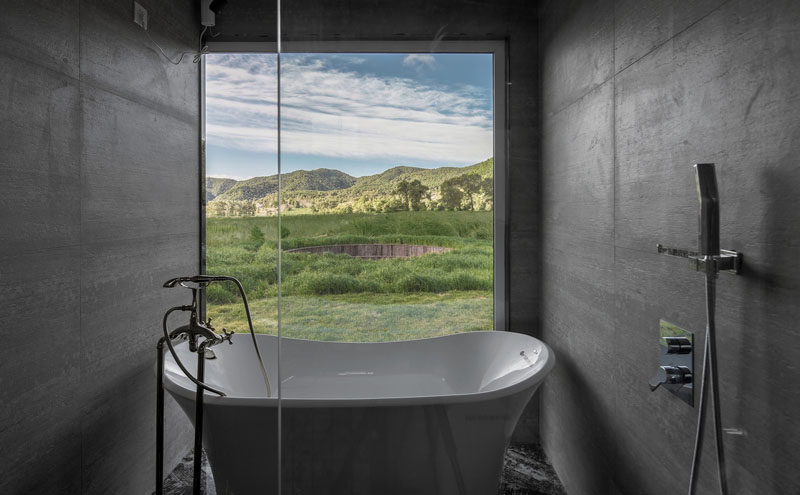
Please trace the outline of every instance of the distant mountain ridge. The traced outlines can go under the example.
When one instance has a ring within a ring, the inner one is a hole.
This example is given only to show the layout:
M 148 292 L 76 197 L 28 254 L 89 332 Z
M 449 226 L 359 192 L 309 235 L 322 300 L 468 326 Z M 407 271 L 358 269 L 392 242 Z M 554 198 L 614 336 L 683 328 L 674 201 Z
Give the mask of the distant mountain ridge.
M 337 170 L 322 168 L 308 171 L 302 170 L 282 174 L 282 191 L 289 192 L 304 190 L 309 191 L 325 191 L 350 188 L 355 182 L 356 178 Z M 263 198 L 278 191 L 278 175 L 255 177 L 241 181 L 236 181 L 229 187 L 214 195 L 214 199 L 240 201 L 250 201 Z M 209 183 L 207 178 L 207 195 L 209 191 Z M 208 178 L 218 180 L 233 180 L 231 179 L 224 179 Z
M 473 173 L 485 177 L 493 177 L 493 158 L 465 167 L 442 167 L 431 169 L 403 166 L 391 168 L 379 174 L 358 178 L 352 188 L 353 192 L 383 194 L 392 194 L 400 182 L 404 180 L 408 182 L 418 180 L 424 185 L 432 189 L 439 188 L 444 181 L 463 175 Z
M 206 177 L 206 200 L 209 201 L 224 193 L 237 183 L 235 179 L 226 178 Z
M 485 161 L 464 167 L 443 167 L 431 169 L 406 166 L 393 167 L 378 174 L 356 178 L 338 170 L 327 169 L 301 170 L 281 175 L 282 191 L 278 199 L 278 175 L 255 177 L 241 181 L 209 177 L 206 182 L 208 200 L 206 214 L 211 217 L 222 216 L 275 215 L 278 210 L 321 213 L 386 212 L 412 209 L 416 210 L 451 209 L 485 210 L 493 208 L 493 192 L 492 181 L 494 165 L 493 157 Z
M 366 194 L 372 196 L 391 195 L 402 180 L 409 182 L 417 180 L 432 189 L 437 188 L 445 181 L 469 173 L 475 173 L 483 177 L 491 177 L 493 173 L 493 158 L 465 167 L 442 167 L 431 169 L 417 167 L 403 166 L 394 167 L 378 174 L 356 178 L 338 170 L 329 169 L 299 170 L 282 175 L 282 193 L 308 193 L 313 195 L 312 191 L 340 191 L 347 196 Z M 206 191 L 208 200 L 237 201 L 256 201 L 276 193 L 278 188 L 278 179 L 277 175 L 250 178 L 242 181 L 211 177 L 206 178 Z

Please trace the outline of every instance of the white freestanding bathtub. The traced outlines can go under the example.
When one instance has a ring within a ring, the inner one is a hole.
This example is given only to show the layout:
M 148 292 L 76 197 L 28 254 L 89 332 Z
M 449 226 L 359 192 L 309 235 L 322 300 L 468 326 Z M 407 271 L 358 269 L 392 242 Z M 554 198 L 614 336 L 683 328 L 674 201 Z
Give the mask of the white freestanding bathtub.
M 428 339 L 383 343 L 343 343 L 280 339 L 281 398 L 267 398 L 249 335 L 236 335 L 232 345 L 222 344 L 213 348 L 217 358 L 206 360 L 206 382 L 228 394 L 224 397 L 205 392 L 203 444 L 209 458 L 218 494 L 278 494 L 278 466 L 282 475 L 280 492 L 284 494 L 360 494 L 373 495 L 403 494 L 496 494 L 505 449 L 525 405 L 555 363 L 552 351 L 539 340 L 518 333 L 489 331 L 464 333 Z M 164 386 L 193 421 L 195 388 L 167 353 Z M 278 373 L 278 338 L 267 335 L 256 336 L 276 396 Z M 196 370 L 196 357 L 184 343 L 177 346 L 178 353 L 190 372 Z

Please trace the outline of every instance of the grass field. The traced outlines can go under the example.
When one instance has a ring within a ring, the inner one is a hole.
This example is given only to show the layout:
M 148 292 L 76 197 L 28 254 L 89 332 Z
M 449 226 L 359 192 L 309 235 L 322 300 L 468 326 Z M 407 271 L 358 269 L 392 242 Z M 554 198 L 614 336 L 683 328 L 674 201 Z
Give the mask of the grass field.
M 382 341 L 429 337 L 464 331 L 492 329 L 492 211 L 422 211 L 367 214 L 286 215 L 281 218 L 282 249 L 317 245 L 367 243 L 396 243 L 438 245 L 452 248 L 450 252 L 405 259 L 364 260 L 342 255 L 298 253 L 282 253 L 281 319 L 282 335 L 289 337 L 342 341 Z M 207 218 L 207 273 L 231 275 L 241 279 L 249 297 L 256 332 L 276 333 L 278 313 L 277 260 L 278 230 L 276 217 Z M 243 332 L 247 329 L 246 320 L 234 286 L 212 285 L 208 292 L 208 313 L 218 326 Z

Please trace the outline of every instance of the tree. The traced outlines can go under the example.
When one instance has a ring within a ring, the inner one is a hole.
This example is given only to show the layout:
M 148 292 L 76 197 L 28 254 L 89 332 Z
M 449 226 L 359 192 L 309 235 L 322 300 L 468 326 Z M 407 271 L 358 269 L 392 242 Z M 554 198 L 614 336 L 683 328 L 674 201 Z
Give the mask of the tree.
M 481 191 L 484 195 L 487 201 L 493 201 L 494 182 L 492 177 L 487 177 L 482 180 L 480 185 Z
M 474 195 L 480 193 L 482 186 L 482 180 L 479 174 L 472 173 L 460 176 L 456 178 L 457 184 L 461 189 L 463 193 L 467 198 L 468 206 L 471 211 L 474 211 Z
M 411 183 L 410 183 L 404 179 L 398 184 L 393 193 L 401 196 L 403 200 L 403 204 L 405 205 L 406 209 L 410 209 L 410 201 Z
M 441 205 L 446 209 L 455 210 L 460 207 L 464 195 L 457 183 L 456 178 L 446 180 L 440 185 Z
M 402 201 L 401 199 L 397 198 L 390 198 L 387 203 L 385 211 L 389 212 L 394 211 L 403 211 L 407 209 L 407 204 Z
M 227 206 L 225 202 L 221 200 L 212 201 L 207 204 L 207 215 L 214 217 L 222 217 L 226 215 Z
M 385 212 L 389 211 L 388 206 L 389 201 L 388 200 L 384 198 L 380 198 L 374 202 L 374 210 L 377 212 Z
M 419 180 L 415 179 L 408 186 L 408 206 L 410 210 L 416 211 L 420 210 L 421 203 L 422 199 L 430 199 L 429 187 L 422 184 Z
M 228 203 L 227 201 L 226 215 L 229 216 L 238 216 L 240 211 L 240 206 L 238 202 L 236 201 L 229 201 Z
M 240 206 L 240 214 L 244 216 L 254 216 L 256 212 L 256 204 L 252 201 L 243 201 Z

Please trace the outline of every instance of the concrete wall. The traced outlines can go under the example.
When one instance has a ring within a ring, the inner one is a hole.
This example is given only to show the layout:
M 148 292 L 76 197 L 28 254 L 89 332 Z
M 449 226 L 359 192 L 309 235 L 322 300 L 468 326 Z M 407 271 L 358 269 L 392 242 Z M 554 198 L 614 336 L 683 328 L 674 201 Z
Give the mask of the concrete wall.
M 511 330 L 538 336 L 538 265 L 537 255 L 539 215 L 537 195 L 538 191 L 539 115 L 538 101 L 537 22 L 537 3 L 523 0 L 509 0 L 502 2 L 491 0 L 418 0 L 399 2 L 381 2 L 373 0 L 296 0 L 282 4 L 282 39 L 297 41 L 374 40 L 508 40 L 508 54 L 511 84 L 508 89 L 509 262 L 510 291 L 509 316 Z M 217 18 L 217 26 L 220 36 L 214 41 L 275 41 L 276 14 L 274 5 L 254 0 L 240 0 L 229 4 Z M 535 441 L 538 433 L 537 399 L 533 399 L 515 432 L 518 441 Z
M 160 318 L 166 308 L 185 301 L 186 294 L 160 288 L 166 278 L 198 270 L 198 68 L 189 58 L 176 67 L 168 63 L 132 20 L 133 3 L 128 0 L 3 1 L 0 19 L 0 160 L 4 191 L 0 200 L 0 298 L 4 306 L 0 319 L 0 493 L 150 493 L 154 487 L 155 343 L 160 333 Z M 149 11 L 150 34 L 171 54 L 196 47 L 198 33 L 194 1 L 139 0 Z M 170 400 L 168 411 L 168 467 L 191 446 L 188 424 Z
M 705 326 L 703 276 L 688 270 L 686 261 L 656 255 L 655 243 L 695 249 L 697 244 L 697 202 L 692 163 L 716 162 L 721 199 L 721 247 L 743 251 L 746 268 L 740 276 L 720 274 L 718 294 L 718 342 L 723 426 L 744 431 L 745 435 L 725 435 L 730 493 L 800 493 L 800 375 L 799 302 L 800 190 L 800 3 L 795 1 L 709 0 L 686 2 L 663 0 L 571 0 L 548 2 L 541 15 L 543 124 L 542 129 L 542 337 L 555 349 L 559 364 L 543 388 L 540 431 L 546 451 L 570 494 L 676 494 L 687 490 L 697 411 L 662 389 L 651 394 L 647 385 L 657 366 L 658 321 L 661 317 L 690 330 L 702 342 Z M 710 436 L 704 456 L 699 493 L 716 493 Z

